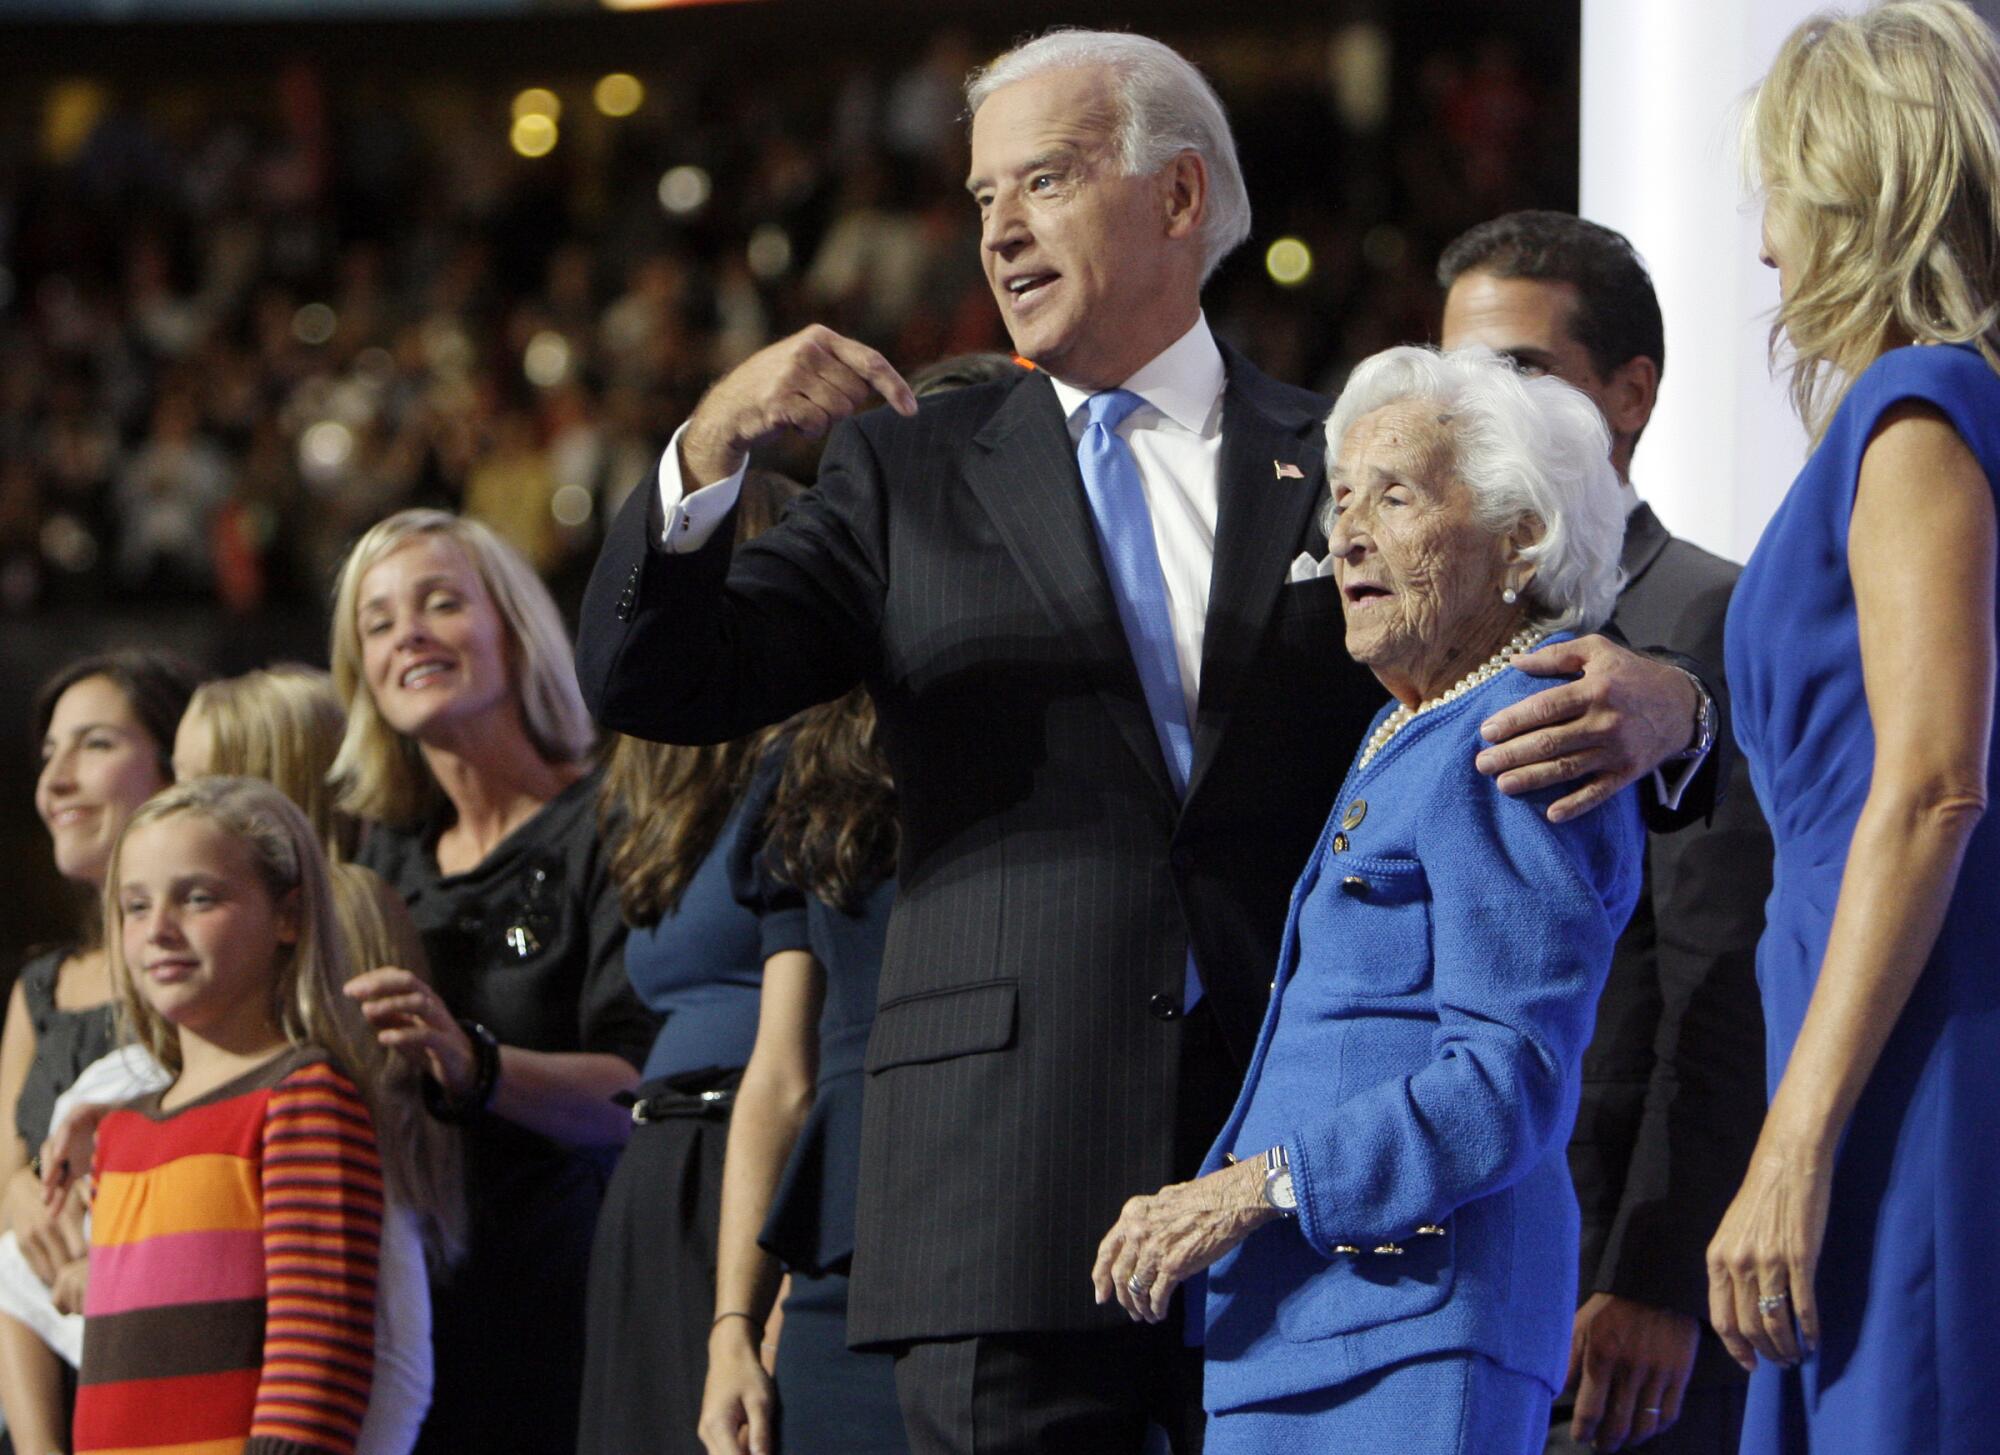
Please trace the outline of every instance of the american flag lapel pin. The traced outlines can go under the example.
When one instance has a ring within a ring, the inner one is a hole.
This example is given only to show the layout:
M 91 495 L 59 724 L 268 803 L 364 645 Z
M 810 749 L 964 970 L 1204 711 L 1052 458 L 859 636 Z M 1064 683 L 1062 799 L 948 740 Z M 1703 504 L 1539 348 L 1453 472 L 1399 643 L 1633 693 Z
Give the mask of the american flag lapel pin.
M 1274 459 L 1273 464 L 1276 479 L 1304 479 L 1302 470 L 1295 464 Z

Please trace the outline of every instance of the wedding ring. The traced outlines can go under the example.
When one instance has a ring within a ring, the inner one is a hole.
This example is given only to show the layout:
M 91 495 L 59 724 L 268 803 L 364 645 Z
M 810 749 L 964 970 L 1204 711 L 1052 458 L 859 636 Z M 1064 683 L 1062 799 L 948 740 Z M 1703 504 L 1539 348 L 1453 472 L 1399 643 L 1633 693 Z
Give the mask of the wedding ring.
M 1127 1287 L 1134 1295 L 1145 1296 L 1150 1290 L 1150 1282 L 1142 1280 L 1136 1272 L 1127 1279 Z
M 1650 1416 L 1657 1417 L 1663 1413 L 1662 1407 L 1647 1407 L 1639 1410 L 1638 1413 Z
M 1777 1293 L 1772 1295 L 1762 1296 L 1757 1299 L 1757 1308 L 1761 1314 L 1769 1315 L 1781 1309 L 1788 1301 L 1788 1295 L 1784 1293 Z

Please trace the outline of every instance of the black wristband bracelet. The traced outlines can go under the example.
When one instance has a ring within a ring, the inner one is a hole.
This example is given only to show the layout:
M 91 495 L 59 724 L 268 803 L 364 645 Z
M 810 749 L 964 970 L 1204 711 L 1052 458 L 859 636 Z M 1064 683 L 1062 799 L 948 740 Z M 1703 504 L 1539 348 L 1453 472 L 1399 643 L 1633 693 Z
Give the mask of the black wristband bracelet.
M 480 1023 L 466 1018 L 458 1018 L 457 1022 L 472 1043 L 475 1059 L 473 1082 L 462 1097 L 451 1097 L 435 1079 L 427 1076 L 422 1079 L 422 1096 L 427 1111 L 434 1119 L 450 1124 L 463 1124 L 484 1113 L 490 1104 L 498 1082 L 500 1067 L 499 1044 L 493 1033 Z

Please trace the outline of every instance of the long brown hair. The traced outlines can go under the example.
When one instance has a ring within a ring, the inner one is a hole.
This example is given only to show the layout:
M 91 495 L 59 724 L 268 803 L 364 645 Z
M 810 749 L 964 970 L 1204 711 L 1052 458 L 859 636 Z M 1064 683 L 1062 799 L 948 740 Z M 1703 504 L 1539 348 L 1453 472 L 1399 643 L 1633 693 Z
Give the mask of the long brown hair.
M 895 786 L 886 761 L 879 748 L 876 710 L 865 690 L 857 687 L 841 698 L 808 710 L 795 718 L 789 753 L 771 809 L 767 852 L 785 880 L 835 908 L 852 911 L 869 891 L 894 873 L 900 837 Z
M 703 746 L 669 745 L 621 736 L 614 743 L 600 789 L 599 822 L 610 849 L 608 870 L 618 889 L 624 920 L 633 927 L 647 927 L 677 908 L 690 880 L 711 850 L 775 730 L 766 729 L 728 743 Z M 770 528 L 802 487 L 777 472 L 755 469 L 745 477 L 736 512 L 736 542 L 746 542 Z

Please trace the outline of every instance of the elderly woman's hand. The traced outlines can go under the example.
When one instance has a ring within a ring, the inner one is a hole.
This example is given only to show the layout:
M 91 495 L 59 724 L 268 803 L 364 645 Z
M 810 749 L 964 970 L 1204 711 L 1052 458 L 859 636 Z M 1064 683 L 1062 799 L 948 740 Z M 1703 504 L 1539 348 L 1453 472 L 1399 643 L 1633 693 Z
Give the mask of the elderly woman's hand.
M 1815 1147 L 1790 1142 L 1767 1127 L 1754 1152 L 1741 1187 L 1707 1250 L 1711 1322 L 1736 1363 L 1754 1372 L 1757 1355 L 1789 1366 L 1818 1346 L 1820 1330 L 1813 1284 L 1829 1215 L 1832 1157 Z
M 1213 1264 L 1257 1228 L 1282 1216 L 1263 1199 L 1265 1172 L 1261 1159 L 1238 1163 L 1190 1182 L 1168 1185 L 1155 1194 L 1130 1199 L 1100 1245 L 1091 1276 L 1099 1305 L 1115 1299 L 1134 1320 L 1157 1323 L 1166 1317 L 1172 1293 L 1185 1280 Z

